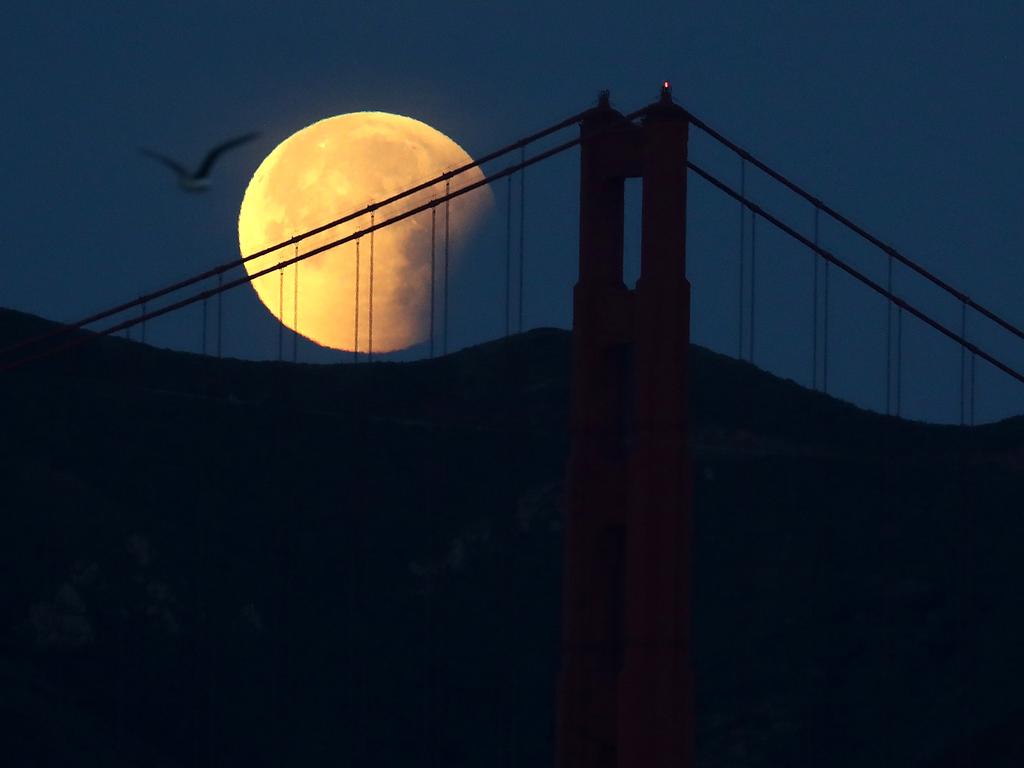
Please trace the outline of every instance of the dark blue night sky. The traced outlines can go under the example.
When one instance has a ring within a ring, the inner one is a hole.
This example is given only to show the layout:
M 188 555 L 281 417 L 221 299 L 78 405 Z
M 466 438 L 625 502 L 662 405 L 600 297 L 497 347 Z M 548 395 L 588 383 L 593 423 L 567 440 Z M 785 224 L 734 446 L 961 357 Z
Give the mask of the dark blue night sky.
M 322 117 L 361 109 L 406 114 L 436 126 L 477 156 L 592 105 L 598 90 L 609 88 L 615 105 L 627 112 L 655 99 L 662 78 L 672 79 L 675 100 L 860 224 L 1019 326 L 1024 323 L 1024 191 L 1024 104 L 1022 100 L 1024 6 L 1017 2 L 809 3 L 431 3 L 382 1 L 375 3 L 39 3 L 7 13 L 2 29 L 5 264 L 0 305 L 67 321 L 212 266 L 237 254 L 235 221 L 246 181 L 265 154 L 289 134 Z M 528 173 L 526 326 L 568 326 L 575 266 L 577 154 L 572 153 Z M 736 204 L 692 179 L 689 250 L 695 341 L 736 354 L 739 215 Z M 810 383 L 811 256 L 759 224 L 757 364 L 805 384 Z M 884 410 L 885 304 L 837 277 L 833 284 L 832 371 L 833 393 L 867 407 Z M 453 282 L 452 338 L 456 347 L 499 335 L 504 221 L 496 218 L 474 245 L 472 265 Z M 904 414 L 914 419 L 959 420 L 959 351 L 909 322 L 905 330 Z M 138 146 L 151 146 L 193 163 L 213 142 L 255 129 L 263 137 L 223 158 L 207 195 L 185 196 L 164 170 L 137 154 Z M 276 327 L 249 288 L 229 295 L 225 345 L 231 356 L 265 358 L 277 355 Z M 1024 387 L 978 363 L 977 416 L 986 422 L 1024 411 Z M 809 207 L 750 172 L 747 189 L 806 233 L 812 221 Z M 157 345 L 197 350 L 199 309 L 152 325 L 148 339 Z M 824 223 L 821 240 L 880 280 L 886 274 L 884 258 Z M 942 321 L 959 326 L 960 308 L 897 270 L 897 292 L 921 302 Z M 739 163 L 693 132 L 690 155 L 730 183 L 739 183 Z M 1024 347 L 971 318 L 972 337 L 1021 369 Z M 306 360 L 343 360 L 303 346 Z

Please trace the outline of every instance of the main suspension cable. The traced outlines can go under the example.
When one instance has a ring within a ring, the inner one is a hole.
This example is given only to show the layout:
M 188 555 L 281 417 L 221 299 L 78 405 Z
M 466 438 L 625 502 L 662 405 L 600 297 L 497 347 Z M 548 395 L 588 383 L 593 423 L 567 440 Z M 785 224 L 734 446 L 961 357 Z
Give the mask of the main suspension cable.
M 767 174 L 772 178 L 890 256 L 914 271 L 971 308 L 1018 337 L 1024 340 L 1024 330 L 1012 324 L 985 307 L 979 304 L 957 289 L 849 219 L 736 144 L 724 136 L 687 110 L 684 110 L 690 122 L 705 133 Z
M 576 114 L 463 165 L 443 173 L 429 180 L 360 209 L 238 259 L 234 259 L 192 276 L 139 297 L 135 299 L 98 312 L 69 324 L 61 325 L 41 334 L 18 341 L 0 351 L 0 357 L 25 347 L 82 329 L 86 326 L 133 308 L 144 302 L 150 302 L 215 276 L 220 275 L 243 264 L 361 217 L 439 184 L 505 155 L 517 149 L 525 150 L 526 146 L 580 122 L 587 114 L 588 110 Z M 645 109 L 636 111 L 630 119 L 643 113 Z
M 825 249 L 820 247 L 791 227 L 769 213 L 751 200 L 747 199 L 693 162 L 688 160 L 687 166 L 715 187 L 729 196 L 743 203 L 755 216 L 759 216 L 786 234 L 817 253 L 828 262 L 838 267 L 857 280 L 925 323 L 988 362 L 1014 379 L 1024 383 L 1024 374 L 1016 370 L 943 325 L 912 305 L 888 291 L 884 287 L 849 265 Z

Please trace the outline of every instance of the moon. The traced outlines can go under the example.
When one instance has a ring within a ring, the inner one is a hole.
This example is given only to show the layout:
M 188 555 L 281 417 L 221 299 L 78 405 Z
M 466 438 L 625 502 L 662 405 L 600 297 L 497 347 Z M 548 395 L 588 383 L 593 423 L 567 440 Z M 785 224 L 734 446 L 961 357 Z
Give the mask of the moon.
M 414 118 L 383 112 L 353 112 L 323 119 L 287 137 L 261 162 L 245 190 L 238 218 L 239 245 L 243 257 L 284 241 L 473 161 L 469 154 L 445 134 Z M 341 350 L 370 351 L 371 255 L 372 250 L 372 351 L 383 353 L 407 348 L 427 339 L 430 327 L 432 227 L 434 231 L 436 306 L 440 306 L 445 241 L 446 205 L 442 203 L 429 210 L 376 231 L 373 235 L 339 246 L 252 281 L 256 294 L 271 314 L 291 330 L 323 346 Z M 449 242 L 448 271 L 458 271 L 459 255 L 493 204 L 493 195 L 486 185 L 451 200 L 447 208 Z M 368 214 L 244 264 L 249 275 L 370 226 L 372 217 Z M 443 182 L 375 211 L 377 224 L 445 194 Z M 478 167 L 452 178 L 449 188 L 453 191 L 484 179 Z

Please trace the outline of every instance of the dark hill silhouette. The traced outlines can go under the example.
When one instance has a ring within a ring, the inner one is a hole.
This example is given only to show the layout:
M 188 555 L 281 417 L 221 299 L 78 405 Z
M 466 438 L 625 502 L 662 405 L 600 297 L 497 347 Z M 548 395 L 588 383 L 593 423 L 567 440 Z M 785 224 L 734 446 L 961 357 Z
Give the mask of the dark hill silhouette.
M 569 334 L 543 328 L 427 362 L 320 366 L 217 360 L 107 338 L 0 378 L 2 441 L 0 725 L 9 765 L 383 765 L 549 765 L 557 656 L 561 548 L 559 500 L 566 447 Z M 861 410 L 696 346 L 693 350 L 697 515 L 698 748 L 701 766 L 950 766 L 989 743 L 988 766 L 1020 746 L 1014 731 L 1024 679 L 1020 493 L 1024 476 L 1024 420 L 967 429 L 905 422 Z M 53 326 L 39 318 L 0 310 L 0 347 Z

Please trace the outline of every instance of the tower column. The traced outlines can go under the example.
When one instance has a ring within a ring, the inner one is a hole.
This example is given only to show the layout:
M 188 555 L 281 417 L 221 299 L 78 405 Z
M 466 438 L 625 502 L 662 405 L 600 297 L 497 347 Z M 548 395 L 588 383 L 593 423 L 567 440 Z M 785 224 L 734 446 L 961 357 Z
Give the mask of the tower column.
M 634 415 L 628 473 L 629 481 L 625 569 L 625 617 L 624 660 L 619 682 L 618 723 L 619 768 L 690 768 L 694 765 L 692 636 L 691 621 L 693 518 L 691 462 L 688 447 L 688 362 L 690 321 L 690 286 L 686 278 L 685 258 L 688 119 L 684 110 L 674 105 L 666 83 L 661 100 L 646 113 L 643 126 L 643 187 L 641 273 L 636 288 L 633 334 L 635 390 L 633 396 Z
M 562 663 L 558 683 L 557 768 L 616 768 L 615 735 L 618 666 L 620 662 L 624 514 L 626 503 L 626 470 L 624 416 L 627 397 L 625 378 L 631 326 L 631 294 L 622 281 L 623 257 L 624 178 L 638 170 L 637 128 L 610 107 L 605 95 L 581 124 L 580 239 L 579 276 L 574 292 L 572 359 L 573 377 L 570 422 L 571 445 L 568 459 L 562 621 Z
M 562 627 L 562 663 L 558 683 L 557 768 L 692 768 L 694 764 L 691 605 L 692 577 L 692 483 L 687 433 L 690 290 L 685 271 L 687 114 L 673 103 L 666 83 L 661 100 L 647 110 L 641 127 L 627 121 L 604 100 L 582 120 L 579 280 L 574 288 L 570 453 L 568 461 Z M 642 175 L 643 190 L 641 276 L 633 292 L 623 284 L 624 179 Z

